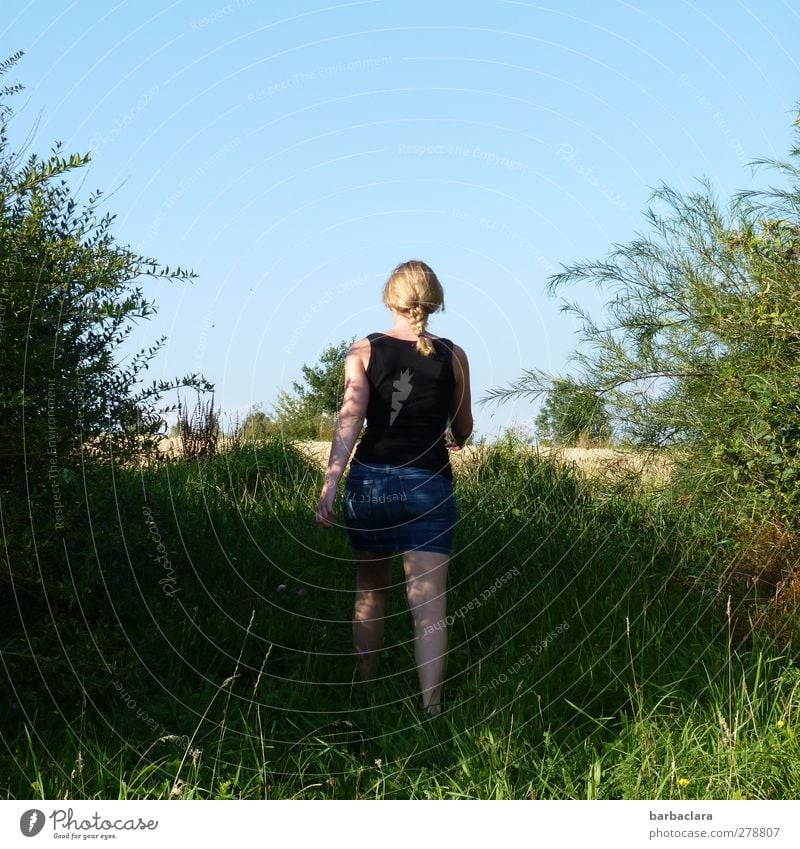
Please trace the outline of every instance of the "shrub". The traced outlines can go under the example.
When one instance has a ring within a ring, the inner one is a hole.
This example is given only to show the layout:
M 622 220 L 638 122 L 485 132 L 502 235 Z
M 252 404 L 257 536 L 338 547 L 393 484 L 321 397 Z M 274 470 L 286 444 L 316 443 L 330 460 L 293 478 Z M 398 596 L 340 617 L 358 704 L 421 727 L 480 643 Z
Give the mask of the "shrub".
M 727 214 L 720 209 L 706 180 L 701 191 L 684 196 L 662 184 L 650 197 L 664 205 L 661 213 L 650 207 L 645 216 L 653 232 L 614 249 L 606 260 L 576 263 L 550 278 L 549 289 L 586 279 L 613 291 L 607 325 L 599 326 L 575 304 L 563 307 L 582 317 L 585 348 L 574 355 L 584 372 L 571 391 L 602 398 L 620 435 L 635 447 L 677 449 L 675 471 L 689 492 L 703 491 L 714 497 L 717 508 L 731 519 L 744 510 L 765 521 L 772 517 L 800 530 L 800 166 L 800 145 L 794 146 L 788 162 L 754 161 L 775 166 L 788 177 L 789 188 L 740 192 L 732 199 Z M 538 370 L 528 370 L 512 387 L 493 390 L 485 401 L 519 396 L 534 397 L 549 390 L 552 377 Z
M 0 130 L 0 303 L 3 357 L 0 361 L 0 436 L 6 455 L 4 486 L 29 488 L 38 484 L 56 488 L 61 469 L 77 464 L 85 450 L 105 459 L 120 461 L 156 451 L 165 423 L 161 414 L 175 407 L 156 408 L 164 392 L 181 385 L 210 390 L 211 385 L 196 374 L 171 382 L 160 381 L 137 389 L 141 375 L 164 342 L 163 337 L 122 364 L 114 358 L 138 318 L 147 318 L 155 312 L 137 282 L 146 277 L 188 281 L 196 275 L 180 268 L 173 270 L 116 243 L 111 231 L 113 215 L 100 216 L 100 190 L 92 194 L 84 205 L 76 201 L 66 177 L 89 162 L 89 155 L 62 156 L 59 142 L 46 159 L 10 150 L 7 130 L 11 109 L 2 102 Z M 0 66 L 0 74 L 6 74 L 23 54 L 17 53 Z M 3 98 L 21 89 L 18 85 L 0 89 Z

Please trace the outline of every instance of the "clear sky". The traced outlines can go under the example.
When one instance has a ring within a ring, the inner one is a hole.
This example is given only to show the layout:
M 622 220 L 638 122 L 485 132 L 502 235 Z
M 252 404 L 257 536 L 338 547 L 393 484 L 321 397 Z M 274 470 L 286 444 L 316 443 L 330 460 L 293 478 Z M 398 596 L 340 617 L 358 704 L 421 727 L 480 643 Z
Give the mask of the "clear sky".
M 605 298 L 590 286 L 564 289 L 554 298 L 543 291 L 548 275 L 579 259 L 598 259 L 644 230 L 648 195 L 662 182 L 688 192 L 706 175 L 723 201 L 738 189 L 777 182 L 774 172 L 746 167 L 755 156 L 787 158 L 800 91 L 800 12 L 796 3 L 779 0 L 637 0 L 434 2 L 383 0 L 352 2 L 237 0 L 23 2 L 4 0 L 1 23 L 3 58 L 20 49 L 27 52 L 7 82 L 22 82 L 11 138 L 20 141 L 39 120 L 32 149 L 46 155 L 54 141 L 63 140 L 67 152 L 93 152 L 81 192 L 103 189 L 119 241 L 172 266 L 191 267 L 200 277 L 192 284 L 146 283 L 159 312 L 131 333 L 131 350 L 149 345 L 163 333 L 169 340 L 145 376 L 148 381 L 199 371 L 216 384 L 217 403 L 227 414 L 274 400 L 329 345 L 391 326 L 380 298 L 382 285 L 396 263 L 418 257 L 433 266 L 445 288 L 446 312 L 432 316 L 430 331 L 456 340 L 471 358 L 473 397 L 515 379 L 525 367 L 570 374 L 579 322 L 559 308 L 569 299 L 598 317 Z M 492 435 L 507 424 L 532 422 L 540 402 L 522 401 L 476 408 L 476 434 Z

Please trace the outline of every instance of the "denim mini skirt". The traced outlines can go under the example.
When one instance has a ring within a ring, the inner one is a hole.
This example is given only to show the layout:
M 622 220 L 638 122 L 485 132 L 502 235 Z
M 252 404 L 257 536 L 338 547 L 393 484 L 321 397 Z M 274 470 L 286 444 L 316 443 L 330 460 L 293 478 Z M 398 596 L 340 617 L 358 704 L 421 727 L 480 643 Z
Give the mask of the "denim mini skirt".
M 358 550 L 395 552 L 426 551 L 449 554 L 452 548 L 454 532 L 458 515 L 452 481 L 440 473 L 418 467 L 383 464 L 352 463 L 345 481 L 343 500 L 343 516 L 351 546 Z

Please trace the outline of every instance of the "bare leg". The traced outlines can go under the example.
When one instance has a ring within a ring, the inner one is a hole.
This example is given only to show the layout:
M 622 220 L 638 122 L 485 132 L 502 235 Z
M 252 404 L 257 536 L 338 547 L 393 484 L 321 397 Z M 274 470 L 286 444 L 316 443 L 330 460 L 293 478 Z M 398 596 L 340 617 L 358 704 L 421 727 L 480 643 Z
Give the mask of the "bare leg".
M 403 554 L 408 604 L 413 616 L 415 639 L 415 657 L 423 705 L 433 716 L 441 713 L 441 701 L 447 649 L 446 600 L 446 589 L 449 555 L 432 552 L 410 551 Z
M 357 671 L 362 680 L 376 678 L 380 651 L 382 647 L 384 634 L 384 616 L 385 604 L 391 579 L 392 555 L 385 552 L 357 551 L 353 552 L 356 565 L 356 591 L 353 616 L 353 643 L 357 658 Z

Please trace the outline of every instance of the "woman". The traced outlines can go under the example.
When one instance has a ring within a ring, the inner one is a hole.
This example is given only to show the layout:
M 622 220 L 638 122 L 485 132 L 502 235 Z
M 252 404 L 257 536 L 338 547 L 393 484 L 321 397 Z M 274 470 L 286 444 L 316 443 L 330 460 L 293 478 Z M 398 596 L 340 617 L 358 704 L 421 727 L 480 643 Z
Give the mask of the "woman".
M 368 426 L 350 463 L 343 499 L 344 519 L 356 566 L 356 594 L 353 617 L 353 639 L 360 679 L 375 678 L 384 635 L 383 618 L 394 552 L 402 553 L 408 604 L 413 616 L 416 663 L 423 705 L 432 716 L 441 713 L 447 637 L 445 618 L 447 570 L 457 516 L 448 448 L 461 448 L 473 430 L 468 360 L 463 350 L 449 340 L 429 334 L 426 328 L 429 314 L 445 307 L 442 287 L 433 270 L 421 260 L 411 260 L 396 266 L 384 287 L 383 302 L 392 314 L 393 327 L 381 333 L 372 333 L 352 345 L 346 358 L 344 396 L 332 443 L 328 467 L 315 519 L 322 528 L 333 525 L 336 490 L 366 417 Z

